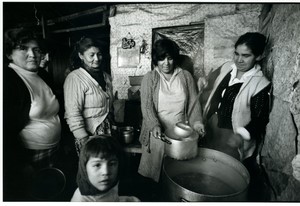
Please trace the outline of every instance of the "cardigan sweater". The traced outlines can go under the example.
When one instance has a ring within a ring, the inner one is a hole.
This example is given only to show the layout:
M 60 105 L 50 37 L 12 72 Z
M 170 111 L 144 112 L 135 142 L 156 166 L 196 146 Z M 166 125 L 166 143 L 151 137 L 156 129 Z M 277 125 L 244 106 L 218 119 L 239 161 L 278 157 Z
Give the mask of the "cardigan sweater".
M 150 131 L 156 126 L 161 126 L 158 116 L 157 112 L 158 104 L 158 100 L 160 84 L 160 76 L 157 71 L 153 70 L 145 75 L 142 81 L 141 86 L 141 108 L 143 117 L 143 121 L 140 135 L 139 140 L 143 145 L 147 146 L 149 143 L 150 135 Z M 186 110 L 186 114 L 191 114 L 188 118 L 190 125 L 193 125 L 196 121 L 200 121 L 202 124 L 202 119 L 201 106 L 199 101 L 197 101 L 197 88 L 194 80 L 191 74 L 187 70 L 182 70 L 178 75 L 178 76 L 183 84 L 184 90 L 186 94 L 187 98 L 186 104 L 185 106 Z M 190 108 L 195 101 L 196 101 L 194 108 Z M 193 112 L 190 110 L 193 109 Z
M 250 140 L 244 140 L 247 139 L 246 135 L 240 133 L 241 128 L 247 128 L 251 121 L 251 101 L 253 97 L 270 85 L 270 83 L 263 74 L 261 70 L 257 70 L 252 76 L 243 83 L 234 101 L 232 114 L 231 118 L 233 131 L 236 134 L 242 134 L 243 140 L 243 149 L 244 153 L 242 157 L 244 159 L 252 155 L 255 149 L 256 143 L 256 139 L 253 137 L 250 138 Z M 205 121 L 209 120 L 207 116 L 210 109 L 212 99 L 215 93 L 223 79 L 232 71 L 233 62 L 227 62 L 220 68 L 220 72 L 216 78 L 213 85 L 209 96 L 204 108 L 203 116 Z
M 3 184 L 4 190 L 3 196 L 4 200 L 16 200 L 25 197 L 20 197 L 25 192 L 21 190 L 20 183 L 22 186 L 24 180 L 22 174 L 21 176 L 20 168 L 24 167 L 27 163 L 25 150 L 19 134 L 21 130 L 25 127 L 29 120 L 29 113 L 31 105 L 31 101 L 30 94 L 24 82 L 15 71 L 6 65 L 3 69 L 3 146 Z M 51 88 L 52 84 L 49 74 L 43 69 L 39 69 L 38 74 Z
M 113 98 L 112 85 L 110 76 L 106 73 L 104 73 L 104 78 L 106 82 L 106 92 L 103 91 L 101 87 L 95 79 L 83 68 L 79 68 L 71 72 L 67 77 L 64 84 L 65 112 L 65 118 L 68 124 L 71 131 L 74 134 L 75 138 L 80 139 L 94 134 L 98 126 L 104 121 L 108 114 L 112 106 Z

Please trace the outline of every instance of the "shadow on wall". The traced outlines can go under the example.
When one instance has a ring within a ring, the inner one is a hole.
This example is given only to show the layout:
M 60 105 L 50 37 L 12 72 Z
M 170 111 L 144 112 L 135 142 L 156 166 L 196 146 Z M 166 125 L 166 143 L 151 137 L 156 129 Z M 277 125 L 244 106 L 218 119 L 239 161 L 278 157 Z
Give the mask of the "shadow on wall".
M 185 55 L 180 55 L 179 58 L 179 63 L 178 65 L 183 69 L 189 71 L 194 77 L 194 64 L 192 60 L 189 56 Z

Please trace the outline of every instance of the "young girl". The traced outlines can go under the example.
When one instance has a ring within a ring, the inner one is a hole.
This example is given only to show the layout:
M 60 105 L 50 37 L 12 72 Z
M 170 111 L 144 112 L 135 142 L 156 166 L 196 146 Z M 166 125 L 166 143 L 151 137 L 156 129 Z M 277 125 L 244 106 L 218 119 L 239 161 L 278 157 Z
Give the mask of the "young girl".
M 131 202 L 129 201 L 136 202 L 141 200 L 133 196 L 118 196 L 118 183 L 120 171 L 120 167 L 122 154 L 122 149 L 116 139 L 110 136 L 102 135 L 100 136 L 93 136 L 83 147 L 80 153 L 78 170 L 77 177 L 77 181 L 78 187 L 74 193 L 71 201 L 80 202 Z

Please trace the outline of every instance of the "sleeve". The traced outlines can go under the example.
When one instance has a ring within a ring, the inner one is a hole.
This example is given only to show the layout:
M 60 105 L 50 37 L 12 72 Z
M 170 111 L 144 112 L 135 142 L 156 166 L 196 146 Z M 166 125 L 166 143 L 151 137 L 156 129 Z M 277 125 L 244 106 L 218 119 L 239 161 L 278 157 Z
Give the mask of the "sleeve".
M 257 138 L 264 134 L 266 126 L 269 121 L 269 106 L 270 102 L 269 97 L 269 93 L 271 88 L 271 84 L 269 84 L 269 85 L 254 96 L 251 99 L 250 106 L 251 104 L 251 120 L 248 125 L 245 126 L 245 129 L 249 132 L 251 137 Z
M 88 136 L 88 134 L 85 128 L 83 113 L 85 94 L 85 90 L 84 85 L 80 79 L 75 75 L 71 73 L 70 73 L 66 79 L 64 84 L 64 88 L 65 110 L 65 118 L 69 126 L 70 130 L 74 134 L 75 138 L 81 139 L 82 138 Z
M 29 92 L 26 86 L 20 77 L 10 71 L 6 76 L 6 72 L 4 72 L 5 76 L 3 82 L 3 118 L 4 130 L 11 132 L 16 135 L 22 130 L 29 120 L 29 113 L 31 105 L 31 101 Z
M 3 164 L 3 200 L 15 200 L 15 198 L 22 197 L 22 192 L 19 190 L 24 183 L 24 177 L 22 173 L 23 168 L 27 165 L 26 157 L 23 149 L 24 149 L 22 142 L 20 138 L 19 133 L 24 127 L 27 123 L 29 119 L 29 113 L 31 101 L 30 99 L 30 95 L 26 86 L 16 73 L 11 69 L 11 71 L 6 71 L 11 68 L 3 68 L 3 134 L 2 132 L 3 150 L 2 154 L 3 160 L 1 157 Z
M 146 125 L 147 123 L 147 127 L 151 129 L 155 126 L 160 125 L 160 124 L 155 107 L 153 99 L 153 95 L 151 91 L 153 86 L 152 84 L 151 77 L 151 73 L 147 73 L 149 74 L 146 74 L 142 81 L 141 86 L 141 107 L 143 118 L 143 122 L 144 120 Z

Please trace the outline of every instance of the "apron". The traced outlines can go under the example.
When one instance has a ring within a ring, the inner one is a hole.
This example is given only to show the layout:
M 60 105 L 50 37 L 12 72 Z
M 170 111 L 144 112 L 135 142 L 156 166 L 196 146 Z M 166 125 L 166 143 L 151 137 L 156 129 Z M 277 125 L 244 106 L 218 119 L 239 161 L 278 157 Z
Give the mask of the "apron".
M 156 182 L 160 182 L 159 181 L 161 170 L 164 154 L 164 142 L 163 142 L 159 139 L 157 139 L 152 136 L 150 136 L 150 140 L 149 145 L 146 146 L 142 145 L 142 154 L 139 167 L 138 169 L 138 173 L 144 176 L 152 179 Z
M 158 111 L 157 111 L 160 122 L 162 126 L 162 131 L 166 131 L 168 129 L 173 128 L 176 123 L 184 120 L 184 108 L 186 97 L 182 83 L 177 75 L 181 70 L 175 70 L 173 75 L 169 82 L 165 80 L 161 74 L 158 102 Z M 161 171 L 164 155 L 164 149 L 165 143 L 159 139 L 157 139 L 150 134 L 150 140 L 149 145 L 146 146 L 142 145 L 142 154 L 138 171 L 143 176 L 151 178 L 158 183 L 160 177 Z

